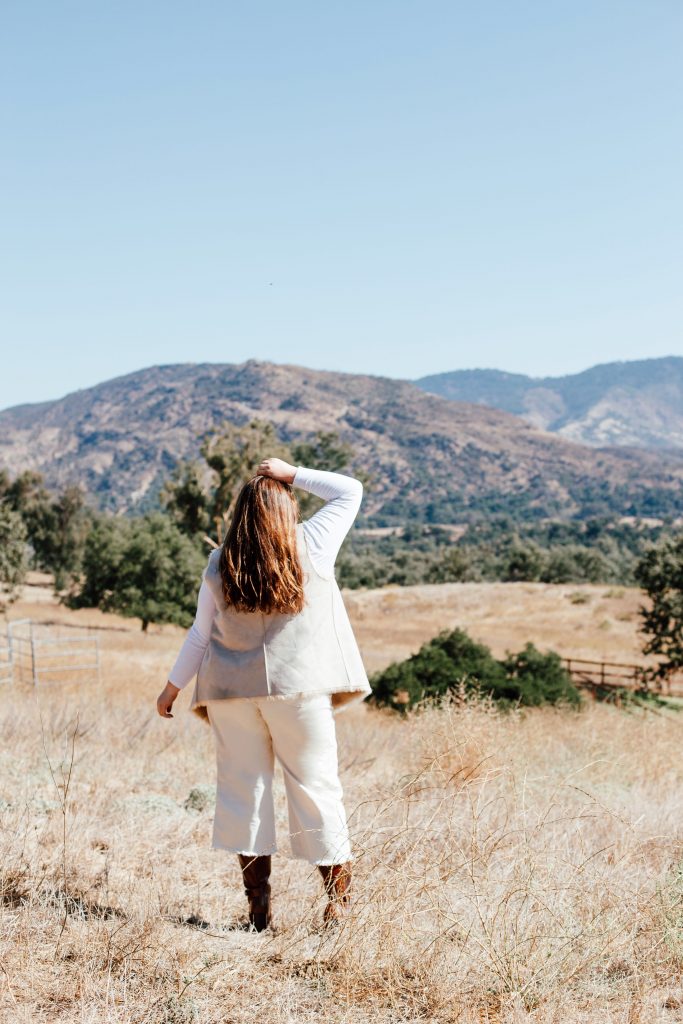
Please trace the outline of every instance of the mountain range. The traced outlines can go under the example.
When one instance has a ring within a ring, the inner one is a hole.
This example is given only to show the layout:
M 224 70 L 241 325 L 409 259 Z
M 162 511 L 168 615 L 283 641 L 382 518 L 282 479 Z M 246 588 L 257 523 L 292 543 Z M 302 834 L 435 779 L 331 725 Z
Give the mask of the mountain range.
M 683 357 L 672 357 L 602 364 L 573 375 L 537 378 L 490 369 L 461 370 L 422 377 L 413 382 L 425 390 L 454 400 L 473 402 L 519 415 L 538 428 L 587 445 L 596 446 L 631 446 L 654 449 L 683 448 Z
M 52 489 L 78 482 L 100 507 L 116 512 L 139 511 L 156 506 L 160 487 L 179 460 L 197 457 L 201 435 L 227 421 L 244 425 L 254 418 L 269 420 L 286 443 L 312 438 L 319 430 L 334 431 L 355 450 L 353 468 L 363 469 L 370 477 L 360 520 L 379 526 L 412 520 L 451 523 L 500 512 L 524 518 L 589 516 L 601 514 L 650 515 L 682 513 L 683 452 L 671 448 L 590 447 L 539 429 L 520 416 L 482 404 L 483 386 L 465 401 L 425 391 L 425 377 L 419 383 L 387 377 L 324 371 L 251 359 L 241 364 L 179 364 L 150 367 L 73 393 L 55 401 L 18 406 L 0 412 L 0 465 L 14 475 L 28 468 L 40 471 Z

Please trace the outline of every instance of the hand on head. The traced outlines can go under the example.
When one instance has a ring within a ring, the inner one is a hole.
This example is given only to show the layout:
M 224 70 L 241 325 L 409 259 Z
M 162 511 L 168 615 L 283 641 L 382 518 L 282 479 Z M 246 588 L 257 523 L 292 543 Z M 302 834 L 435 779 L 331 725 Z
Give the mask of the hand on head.
M 278 458 L 267 458 L 261 462 L 256 471 L 257 475 L 262 475 L 291 484 L 293 482 L 296 471 L 296 467 L 291 465 L 283 460 Z

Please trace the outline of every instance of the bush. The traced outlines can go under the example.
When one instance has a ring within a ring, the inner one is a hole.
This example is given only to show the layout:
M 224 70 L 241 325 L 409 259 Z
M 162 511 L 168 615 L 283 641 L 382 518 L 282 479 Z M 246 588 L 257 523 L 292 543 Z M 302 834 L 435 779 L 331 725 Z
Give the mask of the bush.
M 540 579 L 544 566 L 543 553 L 535 544 L 530 542 L 525 544 L 516 542 L 512 544 L 504 558 L 501 575 L 502 581 L 536 581 Z
M 609 579 L 612 571 L 607 558 L 599 551 L 572 545 L 551 552 L 540 578 L 543 582 L 554 583 L 581 582 L 598 582 Z
M 468 581 L 476 578 L 476 572 L 466 551 L 453 544 L 443 555 L 439 555 L 426 570 L 425 575 L 426 582 L 431 583 L 456 582 Z
M 541 653 L 529 642 L 521 653 L 509 655 L 503 662 L 495 659 L 487 647 L 474 641 L 461 629 L 441 631 L 436 637 L 422 646 L 418 652 L 402 662 L 392 664 L 370 678 L 373 702 L 405 711 L 426 699 L 438 699 L 460 687 L 488 696 L 503 706 L 515 703 L 530 706 L 552 703 L 580 704 L 580 697 L 569 676 L 562 666 L 560 656 L 553 652 Z
M 546 703 L 554 704 L 563 702 L 577 705 L 580 701 L 579 695 L 562 663 L 560 656 L 554 652 L 544 653 L 528 642 L 522 651 L 508 656 L 502 663 L 511 682 L 518 688 L 520 702 L 525 705 L 536 706 Z

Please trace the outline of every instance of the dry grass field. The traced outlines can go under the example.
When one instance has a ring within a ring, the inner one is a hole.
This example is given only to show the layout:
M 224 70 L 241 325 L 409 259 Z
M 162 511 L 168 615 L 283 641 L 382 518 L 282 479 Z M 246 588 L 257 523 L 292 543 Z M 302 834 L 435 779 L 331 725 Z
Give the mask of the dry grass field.
M 1 1020 L 15 1024 L 191 1024 L 389 1022 L 585 1024 L 683 1021 L 683 798 L 681 794 L 683 718 L 671 711 L 628 711 L 590 703 L 578 714 L 550 709 L 504 715 L 460 699 L 406 719 L 363 706 L 338 715 L 341 774 L 356 856 L 353 913 L 338 931 L 321 931 L 322 891 L 315 868 L 289 857 L 283 785 L 277 787 L 280 850 L 274 859 L 274 934 L 243 931 L 244 905 L 236 857 L 210 848 L 215 773 L 210 729 L 187 711 L 183 693 L 173 721 L 159 719 L 153 704 L 184 633 L 169 626 L 142 635 L 132 622 L 90 611 L 71 613 L 54 605 L 47 592 L 33 587 L 10 616 L 102 627 L 103 684 L 3 690 L 0 696 Z M 603 587 L 456 584 L 345 594 L 369 670 L 410 653 L 440 628 L 462 625 L 500 654 L 531 641 L 569 653 L 628 661 L 637 659 L 637 593 Z
M 538 583 L 454 583 L 405 587 L 391 586 L 371 591 L 349 591 L 345 597 L 369 672 L 383 667 L 390 661 L 407 657 L 440 629 L 464 628 L 473 638 L 488 645 L 497 657 L 521 648 L 529 639 L 542 649 L 551 648 L 566 656 L 631 663 L 642 661 L 640 639 L 637 634 L 640 593 L 637 589 L 588 584 L 553 585 Z
M 543 649 L 552 648 L 563 655 L 629 663 L 641 661 L 641 641 L 637 634 L 638 610 L 642 597 L 637 589 L 590 584 L 496 583 L 454 583 L 402 587 L 391 585 L 379 589 L 344 591 L 344 597 L 369 673 L 410 655 L 441 629 L 463 627 L 474 639 L 488 644 L 497 658 L 522 647 L 529 639 Z M 32 572 L 21 602 L 12 608 L 10 618 L 28 616 L 37 620 L 134 630 L 140 625 L 92 610 L 69 611 L 55 604 L 48 577 Z M 172 627 L 152 627 L 150 631 L 176 637 L 175 644 L 179 648 L 184 633 Z

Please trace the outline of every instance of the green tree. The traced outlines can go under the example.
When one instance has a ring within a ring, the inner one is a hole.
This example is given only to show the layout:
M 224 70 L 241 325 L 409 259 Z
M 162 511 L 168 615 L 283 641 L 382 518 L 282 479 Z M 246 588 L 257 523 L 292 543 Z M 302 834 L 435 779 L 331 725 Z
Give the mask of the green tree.
M 177 526 L 189 537 L 202 537 L 213 545 L 222 542 L 240 489 L 264 458 L 274 456 L 292 462 L 292 456 L 288 448 L 278 439 L 274 426 L 266 421 L 255 419 L 246 425 L 227 423 L 203 436 L 200 452 L 209 472 L 205 473 L 196 461 L 179 463 L 171 478 L 162 490 L 161 501 Z
M 209 472 L 205 473 L 201 464 L 196 462 L 181 462 L 161 492 L 162 504 L 182 531 L 192 537 L 207 536 L 213 544 L 222 542 L 239 490 L 263 459 L 272 456 L 281 458 L 292 464 L 340 472 L 347 467 L 353 456 L 352 448 L 339 440 L 337 433 L 319 431 L 309 440 L 290 446 L 280 441 L 272 424 L 256 418 L 246 425 L 226 424 L 204 436 L 200 451 Z M 323 502 L 310 493 L 299 492 L 297 496 L 302 515 L 306 517 L 313 513 Z M 356 474 L 365 483 L 368 476 Z
M 348 443 L 340 441 L 339 436 L 336 432 L 318 431 L 311 440 L 300 442 L 292 446 L 292 458 L 295 464 L 317 469 L 324 469 L 333 472 L 343 472 L 353 458 L 354 453 L 353 449 Z
M 531 542 L 514 541 L 503 557 L 503 564 L 501 578 L 505 581 L 534 581 L 539 579 L 543 568 L 543 553 L 537 545 Z
M 683 669 L 683 534 L 678 534 L 662 541 L 645 552 L 635 568 L 636 579 L 650 600 L 650 606 L 641 606 L 639 610 L 641 625 L 640 630 L 646 638 L 643 648 L 644 655 L 654 654 L 660 656 L 660 663 L 653 669 L 648 670 L 646 677 L 657 682 L 661 682 L 677 671 Z
M 0 490 L 13 509 L 23 515 L 28 510 L 36 504 L 48 504 L 50 499 L 49 493 L 44 487 L 42 475 L 34 470 L 27 470 L 18 475 L 14 480 L 10 480 L 6 471 L 2 471 L 0 478 Z
M 216 476 L 216 482 L 211 497 L 209 513 L 218 543 L 222 542 L 239 491 L 261 461 L 270 455 L 289 461 L 291 457 L 288 448 L 280 442 L 272 424 L 255 418 L 245 428 L 227 423 L 220 431 L 208 435 L 201 447 L 201 453 Z
M 86 507 L 83 493 L 78 486 L 68 486 L 58 495 L 53 495 L 45 488 L 41 474 L 27 470 L 10 483 L 6 473 L 0 477 L 0 493 L 8 503 L 21 517 L 25 525 L 31 552 L 30 560 L 33 567 L 52 573 L 55 578 L 55 589 L 60 590 L 79 572 L 87 536 L 91 526 L 91 511 Z
M 85 504 L 83 493 L 78 486 L 69 486 L 51 501 L 47 514 L 43 519 L 43 531 L 39 549 L 36 553 L 38 564 L 47 571 L 53 573 L 55 590 L 60 591 L 66 587 L 68 583 L 79 575 L 88 536 L 92 523 L 92 514 Z M 33 539 L 34 551 L 36 545 Z
M 145 631 L 150 622 L 167 622 L 189 627 L 196 609 L 196 595 L 206 560 L 195 544 L 164 514 L 156 512 L 129 521 L 101 517 L 93 527 L 83 562 L 83 582 L 79 593 L 72 595 L 68 603 L 76 607 L 98 607 L 103 610 L 140 618 Z
M 200 536 L 209 532 L 211 527 L 210 512 L 211 500 L 203 478 L 202 465 L 195 461 L 179 463 L 162 489 L 159 499 L 181 531 L 189 536 Z
M 425 575 L 426 581 L 430 583 L 456 582 L 476 579 L 476 573 L 467 552 L 454 544 L 442 554 L 437 556 L 427 569 Z
M 612 570 L 606 558 L 600 551 L 577 545 L 567 545 L 550 551 L 545 565 L 539 578 L 544 582 L 554 583 L 577 582 L 593 582 L 608 581 L 612 575 Z
M 70 607 L 99 607 L 107 611 L 109 601 L 116 588 L 119 567 L 124 556 L 124 551 L 131 520 L 100 514 L 94 518 L 82 564 L 82 577 L 74 586 L 71 593 L 65 600 Z
M 15 600 L 26 575 L 27 567 L 27 532 L 21 516 L 9 506 L 8 501 L 0 500 L 0 604 L 1 608 Z
M 11 508 L 20 515 L 26 527 L 28 539 L 33 553 L 32 562 L 35 568 L 45 568 L 46 547 L 50 544 L 54 523 L 51 495 L 44 486 L 42 475 L 34 471 L 24 471 L 11 482 L 6 477 L 3 481 L 3 496 Z

